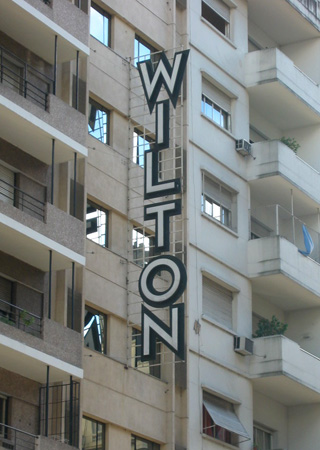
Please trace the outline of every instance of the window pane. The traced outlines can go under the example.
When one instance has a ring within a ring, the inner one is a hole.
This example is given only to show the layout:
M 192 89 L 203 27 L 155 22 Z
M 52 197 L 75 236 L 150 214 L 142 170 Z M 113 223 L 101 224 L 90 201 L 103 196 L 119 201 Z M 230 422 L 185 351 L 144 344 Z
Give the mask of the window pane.
M 97 103 L 90 99 L 89 103 L 90 103 L 88 126 L 88 130 L 89 134 L 107 145 L 109 141 L 108 130 L 108 124 L 109 112 Z
M 104 354 L 106 354 L 106 327 L 107 323 L 106 316 L 88 307 L 85 308 L 84 327 L 84 343 L 86 347 Z
M 145 361 L 141 362 L 142 346 L 142 336 L 141 331 L 135 328 L 132 328 L 132 333 L 131 356 L 132 360 L 131 363 L 132 367 L 137 368 L 143 372 L 159 378 L 161 377 L 161 342 L 157 340 L 156 345 L 156 356 L 155 360 Z
M 109 47 L 109 24 L 110 18 L 105 14 L 103 14 L 101 10 L 96 5 L 92 4 L 90 11 L 90 34 L 95 38 L 105 45 Z
M 138 132 L 138 130 L 135 130 L 133 134 L 133 162 L 139 165 L 140 167 L 144 167 L 144 152 L 148 150 L 150 150 L 150 141 L 143 135 Z
M 148 262 L 153 255 L 154 251 L 154 236 L 149 236 L 140 229 L 133 229 L 132 234 L 133 261 L 135 263 L 142 267 Z
M 82 450 L 104 450 L 105 448 L 104 438 L 105 430 L 105 425 L 97 421 L 86 418 L 82 418 Z
M 87 238 L 100 245 L 104 247 L 108 246 L 107 232 L 108 220 L 108 211 L 106 210 L 100 209 L 94 204 L 88 200 L 87 204 L 86 223 L 86 234 Z
M 152 53 L 156 52 L 156 49 L 151 45 L 150 45 L 141 38 L 138 36 L 136 36 L 134 44 L 134 65 L 136 66 L 138 62 L 141 62 L 150 59 L 154 62 L 158 61 L 159 59 L 159 55 L 152 55 Z
M 150 441 L 134 436 L 132 436 L 131 439 L 131 450 L 160 450 L 160 448 L 159 444 L 154 443 Z

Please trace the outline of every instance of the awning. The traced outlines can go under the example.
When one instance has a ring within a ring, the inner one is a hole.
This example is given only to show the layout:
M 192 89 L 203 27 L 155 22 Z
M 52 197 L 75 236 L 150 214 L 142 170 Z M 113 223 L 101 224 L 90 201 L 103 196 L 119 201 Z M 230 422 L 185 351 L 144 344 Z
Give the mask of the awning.
M 231 409 L 227 408 L 223 405 L 217 404 L 219 403 L 214 403 L 208 400 L 204 400 L 203 403 L 208 413 L 215 424 L 231 432 L 244 437 L 249 440 L 250 437 L 236 415 Z

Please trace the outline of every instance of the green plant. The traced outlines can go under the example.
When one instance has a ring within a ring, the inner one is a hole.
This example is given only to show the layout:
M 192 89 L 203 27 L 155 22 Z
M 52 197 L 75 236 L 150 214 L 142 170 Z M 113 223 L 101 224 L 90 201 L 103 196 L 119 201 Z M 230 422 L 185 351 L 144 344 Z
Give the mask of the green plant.
M 296 155 L 299 148 L 300 148 L 300 144 L 297 142 L 295 138 L 285 137 L 284 136 L 279 140 L 286 145 L 292 150 L 293 150 Z
M 27 318 L 27 311 L 23 310 L 20 315 L 20 319 L 21 319 L 24 325 L 28 327 L 34 323 L 34 317 L 30 316 L 31 317 Z
M 15 323 L 7 317 L 1 316 L 0 318 L 0 322 L 7 323 L 5 324 L 11 325 L 15 325 Z
M 258 324 L 258 328 L 253 336 L 254 337 L 259 337 L 277 335 L 283 335 L 286 331 L 289 325 L 282 322 L 280 322 L 273 314 L 271 321 L 268 319 L 263 318 L 259 320 Z

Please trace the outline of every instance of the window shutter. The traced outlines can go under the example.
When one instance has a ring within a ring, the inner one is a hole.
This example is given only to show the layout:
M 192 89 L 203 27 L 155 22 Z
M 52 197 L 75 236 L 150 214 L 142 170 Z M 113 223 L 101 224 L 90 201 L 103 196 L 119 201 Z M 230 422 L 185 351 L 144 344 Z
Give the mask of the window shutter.
M 0 200 L 10 204 L 13 204 L 14 200 L 14 172 L 7 168 L 8 167 L 2 166 L 0 163 Z
M 204 2 L 211 8 L 221 16 L 228 22 L 230 22 L 230 9 L 228 5 L 221 0 L 205 0 Z
M 232 303 L 233 297 L 232 292 L 223 287 L 211 280 L 207 278 L 203 277 L 203 313 L 207 315 L 228 328 L 232 328 Z
M 203 77 L 202 82 L 202 91 L 205 96 L 212 100 L 215 104 L 219 106 L 225 111 L 229 114 L 231 114 L 231 99 L 223 92 Z
M 232 193 L 217 182 L 213 180 L 206 176 L 204 176 L 204 182 L 203 193 L 205 194 L 213 200 L 216 200 L 217 203 L 221 204 L 228 209 L 231 210 L 232 200 Z

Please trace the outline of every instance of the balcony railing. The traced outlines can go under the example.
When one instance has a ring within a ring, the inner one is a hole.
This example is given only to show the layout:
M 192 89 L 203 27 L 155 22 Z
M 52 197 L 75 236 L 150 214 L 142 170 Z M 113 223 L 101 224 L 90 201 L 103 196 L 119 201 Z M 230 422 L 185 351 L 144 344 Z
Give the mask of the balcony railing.
M 45 110 L 48 110 L 48 95 L 50 92 L 53 84 L 53 80 L 5 48 L 0 45 L 0 82 L 8 86 L 15 91 L 39 106 Z
M 30 215 L 40 220 L 44 221 L 45 215 L 45 203 L 28 194 L 17 187 L 8 183 L 0 178 L 0 199 L 8 203 L 8 202 L 19 209 L 24 211 Z
M 36 436 L 13 427 L 7 425 L 0 422 L 0 447 L 12 450 L 34 450 L 35 446 Z
M 251 239 L 255 239 L 270 236 L 282 236 L 302 250 L 305 250 L 303 230 L 302 225 L 306 225 L 310 235 L 314 244 L 314 248 L 310 255 L 310 258 L 320 263 L 320 233 L 310 226 L 305 224 L 303 220 L 297 217 L 287 210 L 278 204 L 274 204 L 256 208 L 251 211 Z M 314 216 L 315 221 L 319 221 L 316 213 Z
M 319 5 L 317 0 L 297 0 L 301 3 L 306 7 L 309 11 L 310 12 L 317 17 L 318 17 L 318 11 Z
M 27 332 L 28 333 L 40 337 L 41 333 L 41 317 L 38 316 L 10 303 L 0 299 L 0 322 L 2 322 Z

